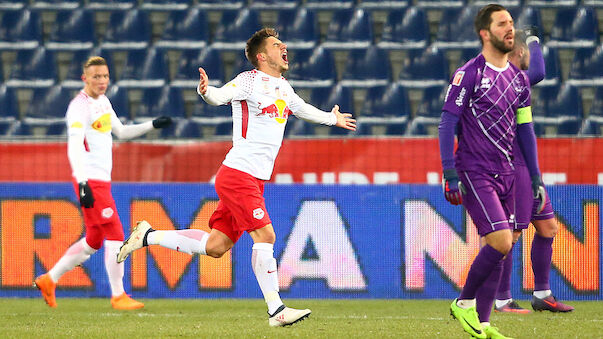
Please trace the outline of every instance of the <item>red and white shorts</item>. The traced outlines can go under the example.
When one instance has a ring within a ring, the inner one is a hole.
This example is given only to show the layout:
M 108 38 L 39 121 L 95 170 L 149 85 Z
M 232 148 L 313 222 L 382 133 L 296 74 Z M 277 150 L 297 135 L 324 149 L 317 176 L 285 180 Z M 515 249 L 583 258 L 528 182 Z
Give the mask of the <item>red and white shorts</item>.
M 102 245 L 104 239 L 110 240 L 123 241 L 124 237 L 123 227 L 117 212 L 116 205 L 111 193 L 111 183 L 99 180 L 89 179 L 87 184 L 90 186 L 94 199 L 93 207 L 89 208 L 81 207 L 82 212 L 86 229 L 86 240 L 89 246 L 95 249 L 99 249 Z M 74 178 L 73 183 L 77 198 L 79 199 L 79 186 Z
M 264 190 L 264 181 L 256 178 L 247 173 L 222 165 L 218 171 L 215 180 L 215 188 L 219 198 L 218 206 L 212 215 L 209 221 L 210 228 L 219 230 L 225 234 L 235 243 L 236 243 L 244 231 L 250 232 L 254 230 L 259 229 L 272 223 L 266 210 L 263 194 Z

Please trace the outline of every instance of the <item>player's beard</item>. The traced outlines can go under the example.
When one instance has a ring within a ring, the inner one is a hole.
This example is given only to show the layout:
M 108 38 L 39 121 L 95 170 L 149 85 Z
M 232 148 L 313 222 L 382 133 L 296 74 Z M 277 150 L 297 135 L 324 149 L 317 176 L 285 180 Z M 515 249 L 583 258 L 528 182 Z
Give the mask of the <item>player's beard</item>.
M 501 53 L 506 54 L 512 51 L 514 47 L 514 41 L 513 43 L 510 47 L 506 45 L 505 46 L 504 37 L 502 41 L 499 39 L 489 31 L 490 39 L 491 42 L 493 46 L 494 47 L 501 52 Z

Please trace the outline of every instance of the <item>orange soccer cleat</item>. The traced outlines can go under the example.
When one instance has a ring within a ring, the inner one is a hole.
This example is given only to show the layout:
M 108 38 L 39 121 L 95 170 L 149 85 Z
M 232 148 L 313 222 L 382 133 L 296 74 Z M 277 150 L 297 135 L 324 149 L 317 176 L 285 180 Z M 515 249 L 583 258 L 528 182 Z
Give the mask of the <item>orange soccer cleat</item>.
M 123 310 L 132 310 L 139 309 L 144 307 L 144 304 L 133 299 L 124 292 L 124 293 L 119 296 L 111 298 L 111 304 L 114 309 Z
M 56 308 L 57 306 L 55 295 L 56 283 L 52 280 L 48 274 L 43 274 L 35 279 L 34 283 L 36 287 L 40 290 L 44 299 L 48 306 L 52 308 Z

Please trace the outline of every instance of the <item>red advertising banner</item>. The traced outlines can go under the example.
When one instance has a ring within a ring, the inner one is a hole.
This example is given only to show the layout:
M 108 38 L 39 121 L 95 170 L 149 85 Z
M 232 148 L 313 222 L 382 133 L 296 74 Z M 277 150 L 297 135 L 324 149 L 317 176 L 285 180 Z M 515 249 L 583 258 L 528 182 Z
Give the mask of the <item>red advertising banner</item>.
M 385 184 L 390 183 L 439 183 L 441 170 L 439 155 L 438 140 L 434 138 L 391 138 L 347 139 L 305 139 L 285 140 L 274 170 L 272 181 L 279 183 Z M 231 146 L 229 141 L 169 143 L 129 142 L 114 144 L 113 180 L 119 182 L 210 182 Z M 546 184 L 600 184 L 603 180 L 603 139 L 564 139 L 538 139 L 540 167 Z M 66 143 L 22 143 L 6 142 L 0 144 L 0 181 L 49 182 L 64 182 L 70 180 L 71 172 L 66 153 Z

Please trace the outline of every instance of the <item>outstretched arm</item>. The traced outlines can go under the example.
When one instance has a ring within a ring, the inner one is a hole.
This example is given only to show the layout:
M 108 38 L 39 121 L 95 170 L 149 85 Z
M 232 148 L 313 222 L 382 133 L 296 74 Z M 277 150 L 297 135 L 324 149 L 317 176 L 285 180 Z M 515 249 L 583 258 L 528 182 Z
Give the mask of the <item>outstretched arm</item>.
M 526 40 L 530 53 L 530 61 L 528 69 L 526 70 L 531 86 L 535 85 L 541 81 L 545 78 L 545 64 L 540 45 L 538 37 L 534 36 L 529 36 Z
M 294 113 L 297 117 L 310 122 L 339 127 L 354 131 L 356 130 L 356 121 L 350 113 L 343 113 L 339 112 L 339 106 L 335 105 L 330 113 L 321 110 L 307 103 L 303 103 L 298 111 Z
M 170 117 L 162 116 L 150 121 L 139 124 L 128 125 L 124 125 L 114 113 L 112 116 L 112 133 L 120 139 L 130 139 L 135 138 L 144 134 L 148 132 L 154 128 L 163 128 L 168 126 L 172 123 L 172 119 Z

